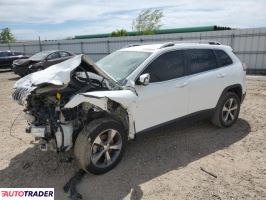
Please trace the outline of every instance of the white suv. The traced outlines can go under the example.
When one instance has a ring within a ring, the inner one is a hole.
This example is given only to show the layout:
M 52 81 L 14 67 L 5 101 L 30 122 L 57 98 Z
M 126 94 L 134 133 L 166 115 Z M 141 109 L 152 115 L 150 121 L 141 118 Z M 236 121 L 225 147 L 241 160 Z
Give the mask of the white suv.
M 29 125 L 26 130 L 40 140 L 40 146 L 42 150 L 53 149 L 57 151 L 66 151 L 74 147 L 75 155 L 80 166 L 83 170 L 97 174 L 105 173 L 118 164 L 126 147 L 128 139 L 133 139 L 136 134 L 186 117 L 204 112 L 208 112 L 213 123 L 219 127 L 228 127 L 234 124 L 238 117 L 241 103 L 245 96 L 246 91 L 245 76 L 245 68 L 229 47 L 212 42 L 207 44 L 193 43 L 174 43 L 143 45 L 133 45 L 114 52 L 95 63 L 88 57 L 84 55 L 78 55 L 64 62 L 55 65 L 42 71 L 31 74 L 17 81 L 14 88 L 13 98 L 25 107 L 25 112 Z

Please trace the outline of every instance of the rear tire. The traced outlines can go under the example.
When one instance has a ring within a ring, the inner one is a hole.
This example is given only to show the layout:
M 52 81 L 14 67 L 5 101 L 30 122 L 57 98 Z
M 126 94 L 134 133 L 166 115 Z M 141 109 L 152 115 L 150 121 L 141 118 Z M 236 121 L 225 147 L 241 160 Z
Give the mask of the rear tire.
M 118 121 L 114 119 L 110 118 L 99 118 L 101 119 L 96 119 L 89 123 L 84 128 L 79 134 L 76 140 L 74 148 L 74 153 L 80 167 L 87 172 L 90 172 L 94 174 L 102 174 L 107 172 L 114 168 L 120 161 L 124 152 L 127 143 L 127 139 L 125 131 L 123 125 Z
M 212 123 L 217 126 L 221 128 L 224 128 L 232 126 L 236 121 L 238 119 L 240 108 L 240 100 L 238 96 L 234 93 L 232 92 L 228 92 L 222 97 L 221 97 L 218 103 L 214 114 L 212 118 Z

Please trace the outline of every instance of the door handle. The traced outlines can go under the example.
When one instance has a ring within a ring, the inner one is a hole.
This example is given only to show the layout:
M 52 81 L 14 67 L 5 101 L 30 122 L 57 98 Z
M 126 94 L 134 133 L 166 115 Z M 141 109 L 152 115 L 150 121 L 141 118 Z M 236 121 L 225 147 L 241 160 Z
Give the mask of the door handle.
M 182 88 L 188 85 L 188 82 L 186 81 L 184 82 L 183 82 L 179 84 L 176 85 L 177 88 Z
M 217 73 L 217 78 L 221 78 L 225 77 L 226 74 L 224 73 L 219 73 L 218 75 Z

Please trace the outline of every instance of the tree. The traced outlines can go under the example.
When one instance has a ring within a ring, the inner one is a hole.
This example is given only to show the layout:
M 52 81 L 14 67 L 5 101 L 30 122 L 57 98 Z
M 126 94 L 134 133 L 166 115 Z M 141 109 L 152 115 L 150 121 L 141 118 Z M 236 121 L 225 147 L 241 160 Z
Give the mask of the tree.
M 163 12 L 159 9 L 148 9 L 141 11 L 137 17 L 133 20 L 132 27 L 133 31 L 137 31 L 140 34 L 148 35 L 150 34 L 154 34 L 156 30 L 158 30 L 161 26 L 161 20 L 163 16 Z
M 112 37 L 127 36 L 128 34 L 128 32 L 124 29 L 117 29 L 117 30 L 112 32 L 111 35 Z
M 4 43 L 15 42 L 16 40 L 16 39 L 11 32 L 9 28 L 6 28 L 2 29 L 2 30 L 0 34 L 0 42 Z

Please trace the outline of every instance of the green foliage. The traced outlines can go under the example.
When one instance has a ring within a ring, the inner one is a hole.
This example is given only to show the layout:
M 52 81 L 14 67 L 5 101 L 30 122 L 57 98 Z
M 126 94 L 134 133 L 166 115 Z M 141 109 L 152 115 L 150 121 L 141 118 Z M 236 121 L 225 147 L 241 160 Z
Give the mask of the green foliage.
M 0 34 L 0 42 L 3 43 L 15 42 L 16 40 L 16 39 L 11 32 L 9 28 L 5 28 L 4 30 L 3 28 Z
M 128 34 L 128 32 L 124 29 L 117 29 L 117 30 L 112 32 L 111 35 L 113 37 L 127 36 Z
M 163 16 L 163 12 L 159 9 L 147 9 L 140 12 L 136 19 L 134 19 L 132 25 L 132 29 L 140 34 L 147 35 L 154 34 L 156 30 L 158 30 L 161 26 L 161 20 Z

